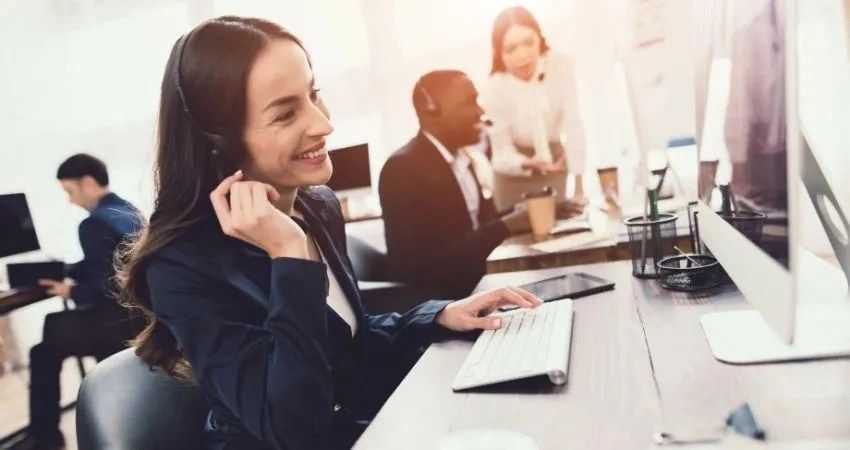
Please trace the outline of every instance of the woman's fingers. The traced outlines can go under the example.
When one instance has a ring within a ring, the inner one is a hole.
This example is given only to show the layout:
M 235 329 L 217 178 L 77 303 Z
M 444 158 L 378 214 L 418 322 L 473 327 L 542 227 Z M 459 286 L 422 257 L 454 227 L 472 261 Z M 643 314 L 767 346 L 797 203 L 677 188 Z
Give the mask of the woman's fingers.
M 276 189 L 270 185 L 266 184 L 265 186 L 268 194 L 268 200 L 273 203 L 278 201 L 280 199 L 280 195 Z
M 520 288 L 514 287 L 506 287 L 492 291 L 479 302 L 474 308 L 474 314 L 484 316 L 490 314 L 498 308 L 505 306 L 516 306 L 522 308 L 534 308 L 542 304 L 542 300 L 530 293 Z
M 210 198 L 211 202 L 217 217 L 224 233 L 230 235 L 233 231 L 232 227 L 230 205 L 226 196 L 230 193 L 231 186 L 243 177 L 241 170 L 224 179 L 211 193 Z
M 524 308 L 529 308 L 535 306 L 521 295 L 507 288 L 501 288 L 490 292 L 480 298 L 475 307 L 476 312 L 485 314 L 489 314 L 497 308 L 507 305 L 515 305 Z
M 252 198 L 253 214 L 256 218 L 261 218 L 266 217 L 271 207 L 269 196 L 269 186 L 262 183 L 254 183 L 251 187 L 250 193 Z
M 501 320 L 499 317 L 487 316 L 485 317 L 474 317 L 470 318 L 468 323 L 470 329 L 476 329 L 493 330 L 498 329 L 501 325 Z
M 234 185 L 239 187 L 239 193 L 242 203 L 241 205 L 243 217 L 249 221 L 253 216 L 253 199 L 252 188 L 255 182 L 241 182 Z
M 540 305 L 544 302 L 542 300 L 533 294 L 519 287 L 510 286 L 506 288 L 520 295 L 521 296 L 535 307 Z
M 227 195 L 230 191 L 231 186 L 236 182 L 240 180 L 243 176 L 243 173 L 240 169 L 233 174 L 225 178 L 211 193 L 211 197 L 216 196 L 222 197 Z
M 244 185 L 241 183 L 235 183 L 231 186 L 230 193 L 230 213 L 231 223 L 234 229 L 238 231 L 243 224 L 244 220 L 243 209 L 242 192 Z

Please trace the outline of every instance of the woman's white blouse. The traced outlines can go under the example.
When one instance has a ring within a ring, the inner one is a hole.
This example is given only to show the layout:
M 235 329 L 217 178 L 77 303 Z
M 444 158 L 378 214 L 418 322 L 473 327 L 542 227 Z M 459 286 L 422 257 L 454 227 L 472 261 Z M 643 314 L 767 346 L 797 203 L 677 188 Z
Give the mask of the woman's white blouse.
M 349 299 L 342 289 L 337 279 L 320 248 L 317 244 L 316 247 L 319 251 L 321 259 L 327 266 L 327 276 L 329 284 L 328 291 L 327 303 L 345 322 L 350 327 L 352 336 L 356 335 L 357 327 L 357 318 Z
M 495 171 L 507 175 L 530 175 L 530 171 L 521 168 L 523 162 L 534 160 L 552 162 L 552 153 L 549 147 L 549 142 L 561 142 L 564 146 L 568 172 L 576 174 L 582 173 L 585 168 L 585 145 L 584 130 L 579 111 L 576 81 L 572 60 L 567 56 L 550 50 L 540 58 L 536 72 L 530 81 L 523 81 L 506 72 L 492 74 L 482 90 L 481 103 L 493 125 L 488 131 L 493 151 L 492 163 Z M 517 146 L 534 148 L 534 156 L 530 158 L 517 151 Z

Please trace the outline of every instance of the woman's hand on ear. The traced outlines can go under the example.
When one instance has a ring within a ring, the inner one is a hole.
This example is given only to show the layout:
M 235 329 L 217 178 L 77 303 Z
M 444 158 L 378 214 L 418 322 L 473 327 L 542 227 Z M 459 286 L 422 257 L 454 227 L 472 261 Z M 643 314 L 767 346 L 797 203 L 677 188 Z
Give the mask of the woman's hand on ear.
M 462 332 L 480 329 L 498 329 L 501 325 L 499 317 L 488 316 L 499 307 L 513 305 L 525 308 L 534 308 L 542 304 L 541 300 L 529 292 L 517 287 L 506 287 L 472 295 L 464 299 L 450 303 L 439 313 L 435 320 L 440 325 L 450 330 Z
M 307 238 L 303 230 L 288 216 L 271 204 L 279 198 L 277 191 L 270 185 L 252 181 L 242 181 L 243 175 L 241 170 L 223 180 L 209 196 L 223 232 L 227 235 L 242 240 L 265 250 L 272 258 L 285 257 L 308 259 Z

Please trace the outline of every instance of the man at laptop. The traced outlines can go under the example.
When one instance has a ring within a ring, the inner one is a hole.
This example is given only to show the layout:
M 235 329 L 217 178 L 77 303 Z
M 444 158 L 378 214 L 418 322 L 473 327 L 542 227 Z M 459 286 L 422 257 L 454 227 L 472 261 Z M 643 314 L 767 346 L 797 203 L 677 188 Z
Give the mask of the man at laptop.
M 140 231 L 142 224 L 140 215 L 135 207 L 110 191 L 108 174 L 105 164 L 95 157 L 85 154 L 77 154 L 69 158 L 60 165 L 57 176 L 71 203 L 86 209 L 90 214 L 79 226 L 79 237 L 84 256 L 83 260 L 68 267 L 68 275 L 74 282 L 70 283 L 47 280 L 40 281 L 50 294 L 75 301 L 76 309 L 49 314 L 44 321 L 43 341 L 30 350 L 30 427 L 24 448 L 59 448 L 65 443 L 58 426 L 60 414 L 60 390 L 59 377 L 63 360 L 71 356 L 93 356 L 100 360 L 122 349 L 125 341 L 132 337 L 132 329 L 127 311 L 118 304 L 113 296 L 114 254 L 122 240 Z
M 482 110 L 477 101 L 478 93 L 469 78 L 463 72 L 443 70 L 426 73 L 415 85 L 412 98 L 421 129 L 413 139 L 389 158 L 381 171 L 379 189 L 391 275 L 398 279 L 427 287 L 430 294 L 449 298 L 467 295 L 484 274 L 486 257 L 510 234 L 528 231 L 530 227 L 526 211 L 518 210 L 499 217 L 490 199 L 485 199 L 464 147 L 475 144 L 480 140 Z

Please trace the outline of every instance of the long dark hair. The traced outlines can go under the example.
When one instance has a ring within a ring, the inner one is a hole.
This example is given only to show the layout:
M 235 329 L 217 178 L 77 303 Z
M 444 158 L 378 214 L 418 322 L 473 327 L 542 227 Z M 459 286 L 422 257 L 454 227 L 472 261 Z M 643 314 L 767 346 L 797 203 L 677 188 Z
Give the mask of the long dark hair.
M 492 31 L 492 59 L 491 74 L 508 71 L 507 70 L 501 55 L 502 54 L 504 38 L 509 28 L 513 25 L 520 25 L 532 29 L 540 38 L 541 54 L 545 54 L 550 48 L 542 34 L 539 24 L 529 10 L 521 6 L 516 6 L 503 10 L 495 19 Z
M 161 367 L 172 376 L 187 376 L 190 372 L 173 334 L 153 315 L 146 276 L 147 261 L 162 248 L 210 214 L 211 209 L 208 194 L 219 184 L 221 174 L 232 174 L 244 160 L 245 152 L 240 136 L 244 126 L 247 76 L 255 57 L 271 39 L 281 38 L 290 40 L 305 48 L 295 36 L 278 25 L 261 19 L 224 16 L 202 23 L 174 45 L 162 79 L 158 132 L 157 155 L 154 169 L 155 185 L 155 205 L 149 224 L 133 242 L 119 254 L 117 278 L 122 303 L 126 306 L 142 310 L 147 321 L 146 327 L 133 341 L 138 356 L 150 365 Z M 183 104 L 177 89 L 178 76 L 187 104 Z M 178 59 L 181 41 L 183 41 L 182 58 Z

